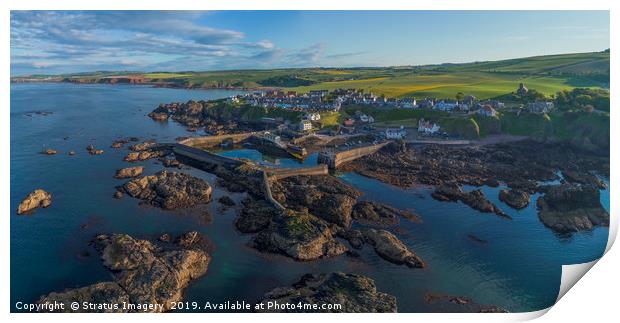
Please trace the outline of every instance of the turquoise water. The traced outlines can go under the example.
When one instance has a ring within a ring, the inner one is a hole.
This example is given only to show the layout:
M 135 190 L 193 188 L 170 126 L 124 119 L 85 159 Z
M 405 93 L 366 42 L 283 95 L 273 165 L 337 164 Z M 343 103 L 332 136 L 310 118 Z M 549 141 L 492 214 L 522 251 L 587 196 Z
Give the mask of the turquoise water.
M 203 91 L 149 88 L 144 86 L 47 84 L 13 84 L 11 92 L 11 309 L 16 301 L 32 302 L 47 293 L 111 279 L 88 242 L 96 233 L 123 232 L 143 238 L 154 238 L 163 233 L 178 234 L 188 230 L 197 230 L 206 234 L 215 246 L 208 273 L 190 286 L 185 293 L 186 301 L 254 301 L 273 287 L 292 284 L 304 273 L 340 270 L 368 275 L 374 279 L 379 289 L 397 296 L 400 312 L 426 311 L 423 296 L 426 291 L 470 296 L 478 302 L 498 305 L 513 311 L 529 311 L 551 306 L 557 295 L 562 264 L 587 262 L 601 256 L 607 241 L 608 229 L 602 228 L 569 236 L 557 236 L 538 221 L 533 203 L 523 211 L 512 210 L 496 199 L 499 188 L 482 187 L 488 197 L 513 217 L 513 222 L 478 212 L 460 203 L 444 203 L 433 200 L 427 188 L 404 190 L 351 173 L 338 175 L 365 193 L 363 199 L 377 200 L 401 208 L 412 208 L 422 216 L 424 223 L 415 225 L 404 220 L 392 231 L 429 264 L 428 269 L 416 270 L 394 265 L 379 258 L 368 247 L 363 250 L 359 259 L 345 257 L 301 263 L 276 255 L 262 254 L 246 246 L 251 236 L 238 233 L 233 224 L 237 209 L 220 210 L 217 202 L 207 206 L 213 219 L 188 211 L 171 212 L 139 205 L 137 200 L 126 197 L 120 200 L 113 199 L 114 187 L 124 182 L 112 177 L 116 169 L 129 165 L 121 160 L 128 151 L 108 148 L 112 141 L 120 137 L 134 136 L 166 142 L 189 134 L 180 124 L 154 122 L 145 115 L 160 103 L 226 97 L 232 92 L 215 90 Z M 15 211 L 21 199 L 32 190 L 41 187 L 53 193 L 53 205 L 28 216 L 16 216 Z M 316 155 L 311 155 L 303 163 L 285 158 L 269 157 L 251 149 L 220 152 L 228 156 L 248 158 L 283 167 L 296 167 L 316 164 Z M 155 160 L 142 163 L 148 175 L 163 168 Z M 90 156 L 84 149 L 90 143 L 106 151 L 102 156 Z M 215 183 L 215 176 L 193 169 L 183 171 Z M 243 194 L 232 194 L 214 187 L 214 200 L 225 193 L 239 202 Z M 58 155 L 46 156 L 37 153 L 48 147 L 59 150 Z M 467 234 L 473 234 L 488 241 L 486 245 L 470 241 Z M 609 190 L 604 190 L 601 199 L 609 210 Z M 51 115 L 26 114 L 33 111 L 51 111 Z M 67 156 L 68 150 L 76 150 L 76 156 Z

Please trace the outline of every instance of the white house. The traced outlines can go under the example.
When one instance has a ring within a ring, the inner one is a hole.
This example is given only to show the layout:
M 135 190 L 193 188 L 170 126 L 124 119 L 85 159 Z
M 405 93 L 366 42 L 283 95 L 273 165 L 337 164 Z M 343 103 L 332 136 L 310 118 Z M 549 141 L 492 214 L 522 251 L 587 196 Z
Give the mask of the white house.
M 548 113 L 552 111 L 555 105 L 551 102 L 544 102 L 538 101 L 536 102 L 530 103 L 528 104 L 528 108 L 529 112 L 534 113 Z
M 230 103 L 239 103 L 239 98 L 236 96 L 230 96 L 229 98 L 228 96 L 227 102 Z
M 436 123 L 432 123 L 421 118 L 419 121 L 418 126 L 418 132 L 420 133 L 429 134 L 433 134 L 437 133 L 440 129 L 440 127 Z
M 313 127 L 311 121 L 307 120 L 302 120 L 299 124 L 299 130 L 302 131 L 307 131 L 312 129 Z
M 497 115 L 497 111 L 487 104 L 488 105 L 485 105 L 476 112 L 479 114 L 488 117 L 493 117 Z
M 313 121 L 317 121 L 321 119 L 321 115 L 319 113 L 313 112 L 315 113 L 309 113 L 305 115 L 305 119 L 308 120 Z
M 436 110 L 449 112 L 455 109 L 456 105 L 456 103 L 447 103 L 443 101 L 440 102 L 434 105 L 433 109 L 437 109 Z
M 415 108 L 417 107 L 417 103 L 415 98 L 405 98 L 401 100 L 402 108 L 411 109 Z
M 407 133 L 403 126 L 399 127 L 401 128 L 388 128 L 385 130 L 385 134 L 387 139 L 402 139 L 406 137 Z

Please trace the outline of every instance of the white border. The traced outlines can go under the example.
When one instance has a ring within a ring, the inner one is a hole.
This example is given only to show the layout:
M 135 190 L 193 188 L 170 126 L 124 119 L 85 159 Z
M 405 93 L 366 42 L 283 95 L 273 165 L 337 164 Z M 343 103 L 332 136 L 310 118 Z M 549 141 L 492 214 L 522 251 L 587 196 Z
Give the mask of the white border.
M 252 1 L 230 0 L 222 1 L 162 0 L 138 1 L 96 0 L 60 0 L 45 2 L 33 0 L 5 0 L 0 3 L 2 10 L 0 17 L 2 24 L 2 71 L 5 77 L 2 83 L 2 106 L 3 112 L 0 147 L 3 153 L 1 178 L 2 184 L 0 199 L 5 210 L 0 259 L 4 259 L 2 270 L 3 286 L 9 286 L 10 232 L 9 217 L 10 171 L 9 149 L 10 139 L 9 97 L 10 75 L 10 10 L 109 9 L 124 10 L 139 9 L 162 10 L 372 10 L 611 10 L 611 34 L 610 47 L 616 49 L 619 26 L 618 1 L 582 0 L 547 1 L 543 0 L 496 1 L 472 0 L 434 0 L 400 1 L 393 0 L 371 1 L 297 0 L 293 1 L 275 0 L 258 0 Z M 617 277 L 620 262 L 617 250 L 611 250 L 617 231 L 616 205 L 612 202 L 610 233 L 606 256 L 582 280 L 587 281 L 576 285 L 575 292 L 568 293 L 554 308 L 531 313 L 509 314 L 406 314 L 390 315 L 389 319 L 398 321 L 415 320 L 475 322 L 498 321 L 521 321 L 538 317 L 548 312 L 541 320 L 551 322 L 584 319 L 591 321 L 606 321 L 616 316 L 616 290 L 619 285 Z M 55 314 L 35 316 L 46 321 L 106 322 L 127 319 L 134 321 L 161 321 L 173 319 L 192 320 L 216 320 L 220 322 L 236 322 L 240 320 L 279 322 L 292 320 L 307 322 L 318 320 L 348 320 L 352 319 L 369 322 L 389 318 L 386 315 L 366 314 L 327 315 L 323 314 L 289 315 L 254 314 L 187 314 L 148 314 L 125 316 L 121 315 Z M 28 321 L 34 318 L 28 314 L 10 314 L 10 288 L 5 287 L 2 292 L 0 303 L 6 318 L 16 321 Z M 564 266 L 563 271 L 571 271 L 571 279 L 563 275 L 563 292 L 567 283 L 574 283 L 596 262 L 574 266 Z M 611 49 L 611 106 L 617 106 L 617 81 L 618 69 L 615 63 L 616 51 Z M 612 144 L 611 155 L 611 165 L 617 160 L 618 150 Z M 617 113 L 611 113 L 611 124 L 617 124 Z M 611 181 L 617 183 L 617 174 L 612 168 Z M 615 138 L 619 131 L 611 126 L 611 137 Z M 615 186 L 611 192 L 613 202 L 616 195 Z

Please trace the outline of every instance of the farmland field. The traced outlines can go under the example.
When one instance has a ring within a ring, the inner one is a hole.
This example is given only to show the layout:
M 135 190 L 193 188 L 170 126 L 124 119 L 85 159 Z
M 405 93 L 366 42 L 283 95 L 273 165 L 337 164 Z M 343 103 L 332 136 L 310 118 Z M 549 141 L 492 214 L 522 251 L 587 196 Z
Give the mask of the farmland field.
M 150 83 L 183 88 L 244 88 L 248 89 L 279 88 L 289 91 L 307 92 L 311 90 L 346 88 L 362 89 L 388 97 L 422 97 L 453 98 L 459 92 L 483 99 L 495 97 L 512 92 L 521 83 L 546 95 L 578 87 L 609 88 L 609 51 L 600 52 L 543 56 L 486 62 L 416 66 L 340 68 L 299 68 L 256 70 L 230 70 L 197 72 L 193 71 L 175 72 L 100 72 L 53 76 L 45 75 L 14 77 L 13 80 L 20 81 L 36 80 L 43 77 L 59 81 L 101 83 L 124 75 L 141 76 Z

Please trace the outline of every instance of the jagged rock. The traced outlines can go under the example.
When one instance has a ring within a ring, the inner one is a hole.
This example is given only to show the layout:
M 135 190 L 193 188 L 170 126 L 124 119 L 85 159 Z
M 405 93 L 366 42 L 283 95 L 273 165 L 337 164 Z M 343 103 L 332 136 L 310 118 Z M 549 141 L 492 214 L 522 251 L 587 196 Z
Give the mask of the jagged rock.
M 511 217 L 505 213 L 499 208 L 487 199 L 482 191 L 478 189 L 468 192 L 464 192 L 460 186 L 456 183 L 452 182 L 450 183 L 444 183 L 436 188 L 431 194 L 432 197 L 440 201 L 452 201 L 452 202 L 460 200 L 465 204 L 478 211 L 486 213 L 494 213 L 504 218 L 511 219 Z
M 124 144 L 128 143 L 130 141 L 123 139 L 118 139 L 120 140 L 116 140 L 111 144 L 111 148 L 116 148 L 114 149 L 122 148 Z
M 163 152 L 157 150 L 149 151 L 151 150 L 147 150 L 143 151 L 137 152 L 132 152 L 127 155 L 124 159 L 124 161 L 131 162 L 142 161 L 147 160 L 153 158 L 161 157 L 163 154 Z
M 133 179 L 123 185 L 124 190 L 132 197 L 140 199 L 149 204 L 166 209 L 187 208 L 192 207 L 198 204 L 207 203 L 210 201 L 212 189 L 209 185 L 207 181 L 182 173 L 161 171 L 153 175 Z
M 516 209 L 520 209 L 524 208 L 528 206 L 530 201 L 530 196 L 527 192 L 519 190 L 501 190 L 499 194 L 499 199 L 503 202 Z
M 425 300 L 431 309 L 432 312 L 447 313 L 508 313 L 508 311 L 499 307 L 491 305 L 484 305 L 478 304 L 469 298 L 460 296 L 455 296 L 435 294 L 427 293 L 425 296 Z
M 280 253 L 300 261 L 305 261 L 336 256 L 344 253 L 348 250 L 343 244 L 336 240 L 332 231 L 325 221 L 316 217 L 311 214 L 287 210 L 278 216 L 274 217 L 268 227 L 264 230 L 258 233 L 251 242 L 251 246 L 261 251 L 276 253 Z
M 51 149 L 47 149 L 43 151 L 42 150 L 41 154 L 48 155 L 53 155 L 57 154 L 57 150 Z
M 299 211 L 306 209 L 311 213 L 331 223 L 347 228 L 351 225 L 351 212 L 356 201 L 356 199 L 362 194 L 350 186 L 342 182 L 333 176 L 329 175 L 321 176 L 294 176 L 272 183 L 272 193 L 275 199 L 284 206 Z
M 178 168 L 182 168 L 182 163 L 177 160 L 178 159 L 160 158 L 160 162 L 161 161 L 163 166 L 166 167 L 170 168 L 174 167 Z
M 135 144 L 130 147 L 130 150 L 137 152 L 144 151 L 153 147 L 157 145 L 158 144 L 154 141 L 146 141 L 146 142 Z
M 351 246 L 356 249 L 360 249 L 363 247 L 364 243 L 364 237 L 361 231 L 359 230 L 351 229 L 349 230 L 345 230 L 347 231 L 342 230 L 338 232 L 338 236 L 348 241 Z
M 368 243 L 373 245 L 376 253 L 383 258 L 395 264 L 404 264 L 411 268 L 425 268 L 425 262 L 411 251 L 395 236 L 389 232 L 384 230 L 364 229 L 362 233 Z
M 123 198 L 124 194 L 123 191 L 119 190 L 115 191 L 115 192 L 113 196 L 114 198 L 119 199 Z
M 154 120 L 159 121 L 167 121 L 169 116 L 168 115 L 167 113 L 163 112 L 152 112 L 147 115 L 150 117 Z
M 263 200 L 258 200 L 248 197 L 242 201 L 242 208 L 239 217 L 235 220 L 235 225 L 238 230 L 244 233 L 255 233 L 267 228 L 271 222 L 271 219 L 279 214 L 279 211 L 265 201 Z
M 52 202 L 52 195 L 44 190 L 42 189 L 37 189 L 30 193 L 29 193 L 19 205 L 18 207 L 17 214 L 19 215 L 27 213 L 39 207 L 46 208 L 50 206 Z
M 164 242 L 171 242 L 172 240 L 171 235 L 167 233 L 163 234 L 158 238 L 159 241 Z
M 229 207 L 231 207 L 237 204 L 229 197 L 227 196 L 223 196 L 218 199 L 218 202 L 223 205 Z
M 104 151 L 100 149 L 96 149 L 93 144 L 89 144 L 86 149 L 90 155 L 98 155 L 103 154 Z
M 121 286 L 115 282 L 102 282 L 80 288 L 70 289 L 63 292 L 53 292 L 40 298 L 38 304 L 52 303 L 56 302 L 65 304 L 65 309 L 60 312 L 71 313 L 75 312 L 68 306 L 74 302 L 78 302 L 81 306 L 84 302 L 94 304 L 102 304 L 102 307 L 97 307 L 91 310 L 85 311 L 79 310 L 76 312 L 116 313 L 127 312 L 121 309 L 115 309 L 111 304 L 117 304 L 122 305 L 124 302 L 131 303 L 129 296 Z M 104 307 L 103 304 L 110 304 Z
M 354 312 L 358 313 L 373 312 L 397 312 L 396 297 L 378 291 L 373 280 L 364 276 L 337 272 L 322 275 L 307 274 L 302 277 L 300 281 L 289 287 L 279 287 L 267 293 L 259 303 L 264 304 L 265 312 L 319 312 L 315 309 L 290 308 L 277 309 L 269 306 L 275 304 L 315 304 L 319 306 L 323 304 L 341 304 L 341 308 L 328 309 L 323 312 Z
M 398 209 L 381 203 L 368 201 L 361 201 L 354 205 L 352 212 L 352 218 L 362 224 L 380 226 L 390 226 L 398 224 L 400 221 L 400 217 L 404 217 L 412 221 L 420 222 L 419 216 L 409 211 L 400 210 Z
M 537 200 L 538 214 L 539 218 L 544 225 L 559 233 L 567 233 L 585 230 L 590 230 L 596 226 L 609 226 L 609 214 L 602 206 L 600 202 L 600 193 L 596 186 L 590 185 L 568 184 L 562 184 L 549 187 L 544 195 Z
M 53 302 L 63 302 L 68 310 L 70 302 L 81 300 L 87 301 L 91 300 L 98 304 L 128 301 L 135 304 L 147 304 L 156 305 L 147 312 L 163 312 L 171 310 L 172 304 L 182 300 L 182 293 L 191 280 L 198 278 L 206 273 L 211 258 L 206 251 L 194 245 L 189 247 L 177 244 L 163 248 L 147 240 L 139 240 L 125 234 L 113 234 L 111 235 L 99 235 L 93 240 L 93 244 L 100 254 L 103 265 L 113 273 L 114 281 L 94 284 L 83 288 L 72 289 L 59 293 L 51 293 L 41 298 L 38 303 Z M 105 310 L 111 312 L 133 312 L 122 308 Z
M 129 178 L 136 177 L 141 175 L 145 167 L 141 166 L 133 166 L 135 167 L 130 167 L 124 168 L 117 170 L 115 175 L 114 177 L 118 179 L 124 179 Z

